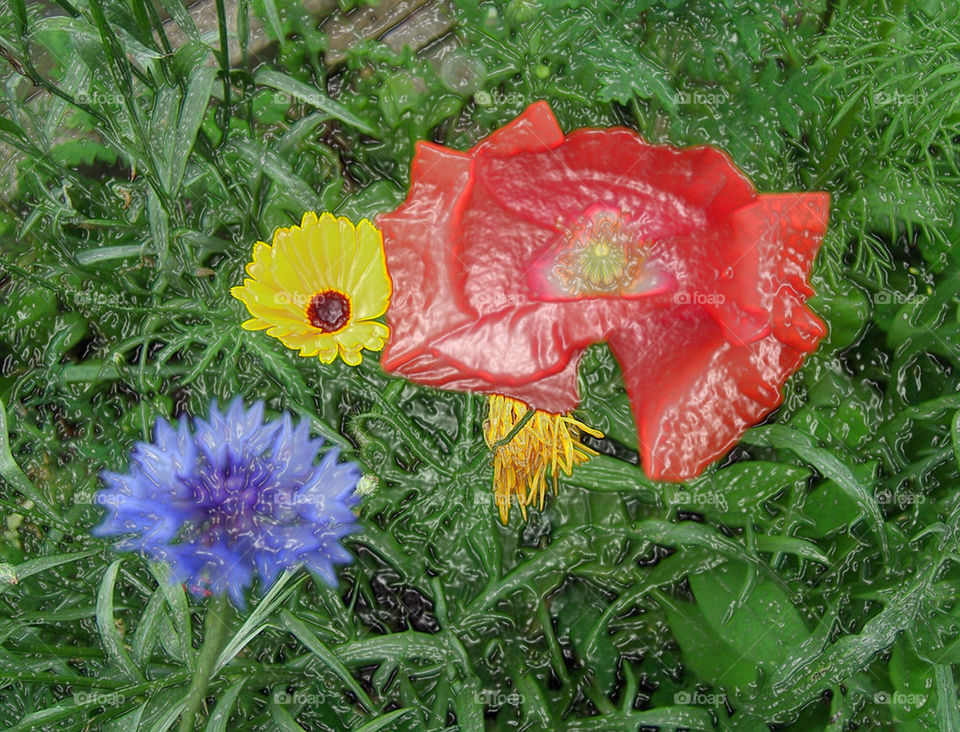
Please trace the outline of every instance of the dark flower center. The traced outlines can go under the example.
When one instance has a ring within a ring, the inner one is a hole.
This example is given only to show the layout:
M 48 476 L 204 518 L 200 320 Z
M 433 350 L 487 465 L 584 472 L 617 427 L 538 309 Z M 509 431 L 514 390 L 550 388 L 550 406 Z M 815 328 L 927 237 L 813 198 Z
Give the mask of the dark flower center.
M 326 333 L 331 333 L 339 330 L 346 326 L 351 314 L 351 307 L 349 298 L 342 293 L 334 290 L 326 290 L 313 296 L 306 310 L 306 315 L 311 325 Z

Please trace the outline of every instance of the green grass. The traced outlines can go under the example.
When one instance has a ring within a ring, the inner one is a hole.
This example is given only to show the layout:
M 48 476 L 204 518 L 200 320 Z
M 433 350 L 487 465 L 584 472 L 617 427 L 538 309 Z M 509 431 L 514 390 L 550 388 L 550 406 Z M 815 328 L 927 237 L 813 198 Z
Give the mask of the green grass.
M 0 141 L 20 154 L 0 211 L 0 394 L 1 558 L 0 611 L 0 721 L 18 729 L 165 729 L 175 725 L 198 679 L 209 679 L 201 717 L 207 729 L 328 729 L 753 729 L 960 729 L 954 664 L 960 663 L 957 546 L 960 535 L 960 203 L 960 81 L 960 13 L 952 2 L 719 2 L 608 2 L 568 0 L 456 1 L 458 56 L 440 67 L 375 43 L 359 44 L 334 73 L 322 66 L 323 37 L 300 9 L 270 1 L 238 4 L 284 34 L 273 62 L 233 66 L 189 26 L 186 44 L 172 52 L 148 1 L 60 0 L 55 19 L 38 3 L 11 0 L 0 13 L 0 42 L 5 58 Z M 491 471 L 481 436 L 484 401 L 389 379 L 369 356 L 358 369 L 298 358 L 273 339 L 241 331 L 242 306 L 230 297 L 254 242 L 311 210 L 334 210 L 357 218 L 393 208 L 405 193 L 413 142 L 423 138 L 465 148 L 537 99 L 548 99 L 564 128 L 624 124 L 656 142 L 715 145 L 729 152 L 762 191 L 827 189 L 832 195 L 832 223 L 814 274 L 814 307 L 830 323 L 830 336 L 787 386 L 784 406 L 765 424 L 749 431 L 730 459 L 684 487 L 650 483 L 635 464 L 634 432 L 616 365 L 605 347 L 591 349 L 581 368 L 586 396 L 579 417 L 609 434 L 608 454 L 576 470 L 544 513 L 502 528 L 490 494 Z M 148 438 L 155 417 L 197 412 L 237 394 L 297 413 L 379 479 L 336 591 L 301 571 L 283 578 L 243 616 L 227 608 L 225 650 L 215 660 L 201 652 L 207 605 L 166 584 L 160 570 L 88 536 L 100 513 L 90 502 L 102 469 L 124 469 L 132 442 Z M 23 104 L 12 91 L 24 76 L 45 96 Z M 52 68 L 37 69 L 41 48 L 53 58 Z

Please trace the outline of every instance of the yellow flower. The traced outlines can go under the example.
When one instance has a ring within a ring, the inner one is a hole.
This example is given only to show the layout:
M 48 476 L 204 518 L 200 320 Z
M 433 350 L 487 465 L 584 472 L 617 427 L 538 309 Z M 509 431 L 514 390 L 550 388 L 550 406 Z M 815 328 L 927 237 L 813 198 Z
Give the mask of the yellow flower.
M 511 502 L 515 496 L 524 519 L 528 518 L 525 509 L 536 499 L 539 509 L 543 510 L 548 470 L 552 477 L 553 488 L 556 495 L 559 469 L 569 476 L 574 465 L 583 463 L 598 453 L 580 441 L 581 431 L 601 439 L 604 435 L 567 414 L 554 414 L 532 409 L 519 400 L 500 395 L 492 395 L 489 400 L 489 414 L 484 426 L 485 441 L 494 452 L 494 493 L 501 520 L 505 525 L 508 521 Z M 516 428 L 512 439 L 505 441 Z
M 254 245 L 252 261 L 247 264 L 244 285 L 231 288 L 231 294 L 243 302 L 253 317 L 241 324 L 246 330 L 264 330 L 305 357 L 318 356 L 323 363 L 331 363 L 339 354 L 348 365 L 360 364 L 362 348 L 380 351 L 389 335 L 388 326 L 374 320 L 386 313 L 392 289 L 386 265 L 381 232 L 365 218 L 356 227 L 348 218 L 307 212 L 300 225 L 276 229 L 272 245 L 260 241 Z

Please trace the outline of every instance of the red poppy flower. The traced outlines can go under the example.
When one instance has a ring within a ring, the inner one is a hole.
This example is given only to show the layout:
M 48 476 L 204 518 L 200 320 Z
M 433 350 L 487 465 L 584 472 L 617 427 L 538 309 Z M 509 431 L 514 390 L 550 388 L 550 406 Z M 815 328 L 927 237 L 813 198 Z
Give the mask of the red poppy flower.
M 780 388 L 826 333 L 824 324 L 804 303 L 812 291 L 806 280 L 826 227 L 829 198 L 825 193 L 759 194 L 725 154 L 707 146 L 682 149 L 648 144 L 629 128 L 581 129 L 564 136 L 546 102 L 539 102 L 465 153 L 421 141 L 413 159 L 409 197 L 396 211 L 378 217 L 395 294 L 388 316 L 393 335 L 382 356 L 383 369 L 433 387 L 509 395 L 543 411 L 564 412 L 578 405 L 577 362 L 584 347 L 605 340 L 620 363 L 633 410 L 644 469 L 653 479 L 686 480 L 698 474 L 782 401 Z

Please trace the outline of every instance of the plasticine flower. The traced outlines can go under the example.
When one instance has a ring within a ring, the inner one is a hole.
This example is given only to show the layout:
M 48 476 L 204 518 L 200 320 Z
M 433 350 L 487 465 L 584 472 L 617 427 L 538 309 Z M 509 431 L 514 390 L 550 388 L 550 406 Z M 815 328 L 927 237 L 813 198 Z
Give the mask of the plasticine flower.
M 725 154 L 709 146 L 683 149 L 648 144 L 628 128 L 584 129 L 563 135 L 547 103 L 539 102 L 465 153 L 421 141 L 412 165 L 410 194 L 398 210 L 378 217 L 395 290 L 389 320 L 393 335 L 382 356 L 383 369 L 435 387 L 509 395 L 545 412 L 563 413 L 578 405 L 577 362 L 585 346 L 606 340 L 619 362 L 632 406 L 644 470 L 655 479 L 684 480 L 695 476 L 782 401 L 781 387 L 825 334 L 825 325 L 804 303 L 812 292 L 806 280 L 826 227 L 829 196 L 823 193 L 759 194 Z
M 293 425 L 289 414 L 265 424 L 263 401 L 247 410 L 238 396 L 223 414 L 212 403 L 207 421 L 195 417 L 192 430 L 184 417 L 175 427 L 158 417 L 152 443 L 136 443 L 128 473 L 103 472 L 106 489 L 98 492 L 96 501 L 108 509 L 107 518 L 93 533 L 100 536 L 124 536 L 116 548 L 141 552 L 154 560 L 170 563 L 173 582 L 184 582 L 197 595 L 227 593 L 236 606 L 244 607 L 244 591 L 257 573 L 264 589 L 270 586 L 281 570 L 303 564 L 335 586 L 333 563 L 353 560 L 339 541 L 358 527 L 350 508 L 360 472 L 353 463 L 337 463 L 337 448 L 330 449 L 319 464 L 314 463 L 323 440 L 310 438 L 308 421 Z
M 536 501 L 540 510 L 543 510 L 548 471 L 552 477 L 553 488 L 556 495 L 559 470 L 570 476 L 574 465 L 584 463 L 597 452 L 580 441 L 580 431 L 602 439 L 602 434 L 568 415 L 556 415 L 531 409 L 521 401 L 500 395 L 492 395 L 489 400 L 489 414 L 484 426 L 485 441 L 494 452 L 494 487 L 495 499 L 502 523 L 507 524 L 512 499 L 516 499 L 525 521 L 527 517 L 526 507 Z
M 351 366 L 361 363 L 361 349 L 380 350 L 389 335 L 389 328 L 374 320 L 386 313 L 391 293 L 391 282 L 385 265 L 381 234 L 366 218 L 355 227 L 348 218 L 307 212 L 300 225 L 276 229 L 272 245 L 260 241 L 254 245 L 252 261 L 245 267 L 248 276 L 243 285 L 231 288 L 231 294 L 244 303 L 253 317 L 241 325 L 246 330 L 264 330 L 305 357 L 318 356 L 323 363 L 331 363 L 338 354 Z

